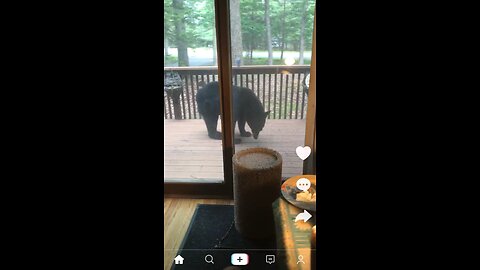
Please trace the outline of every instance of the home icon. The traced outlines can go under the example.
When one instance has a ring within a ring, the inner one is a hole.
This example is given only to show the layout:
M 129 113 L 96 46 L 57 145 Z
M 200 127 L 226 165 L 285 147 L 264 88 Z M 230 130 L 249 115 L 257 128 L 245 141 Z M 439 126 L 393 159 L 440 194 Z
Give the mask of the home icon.
M 179 264 L 183 264 L 184 258 L 182 256 L 178 255 L 174 258 L 174 261 L 176 265 Z

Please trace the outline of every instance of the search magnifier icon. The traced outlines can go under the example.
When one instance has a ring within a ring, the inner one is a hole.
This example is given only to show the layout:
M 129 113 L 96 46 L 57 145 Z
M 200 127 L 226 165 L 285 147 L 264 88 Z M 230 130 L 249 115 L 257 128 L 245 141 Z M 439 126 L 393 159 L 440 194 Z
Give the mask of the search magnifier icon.
M 211 263 L 214 264 L 213 257 L 213 256 L 209 254 L 205 256 L 205 260 L 207 263 Z

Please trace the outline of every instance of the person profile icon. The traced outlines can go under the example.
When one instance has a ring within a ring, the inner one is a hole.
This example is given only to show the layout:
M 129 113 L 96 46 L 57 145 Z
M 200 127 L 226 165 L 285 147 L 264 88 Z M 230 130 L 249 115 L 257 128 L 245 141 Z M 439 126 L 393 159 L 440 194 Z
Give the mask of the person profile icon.
M 305 264 L 304 260 L 303 262 L 303 257 L 304 256 L 300 255 L 299 254 L 297 264 L 301 263 Z

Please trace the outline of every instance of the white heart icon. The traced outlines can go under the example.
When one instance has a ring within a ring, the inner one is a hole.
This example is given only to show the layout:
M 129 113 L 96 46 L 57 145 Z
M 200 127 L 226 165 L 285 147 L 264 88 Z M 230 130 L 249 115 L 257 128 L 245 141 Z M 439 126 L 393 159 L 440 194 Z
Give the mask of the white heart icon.
M 303 147 L 299 146 L 296 148 L 296 152 L 300 159 L 304 160 L 309 157 L 309 156 L 311 153 L 311 148 L 308 146 Z

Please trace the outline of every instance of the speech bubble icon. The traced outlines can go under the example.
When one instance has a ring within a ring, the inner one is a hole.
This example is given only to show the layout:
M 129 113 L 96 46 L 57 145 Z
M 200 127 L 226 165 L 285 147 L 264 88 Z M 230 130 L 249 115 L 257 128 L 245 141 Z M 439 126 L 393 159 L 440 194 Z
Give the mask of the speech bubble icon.
M 275 255 L 266 255 L 266 263 L 272 264 L 275 263 Z
M 311 186 L 311 182 L 306 178 L 301 178 L 297 180 L 296 184 L 297 188 L 303 191 L 304 191 L 308 190 Z

